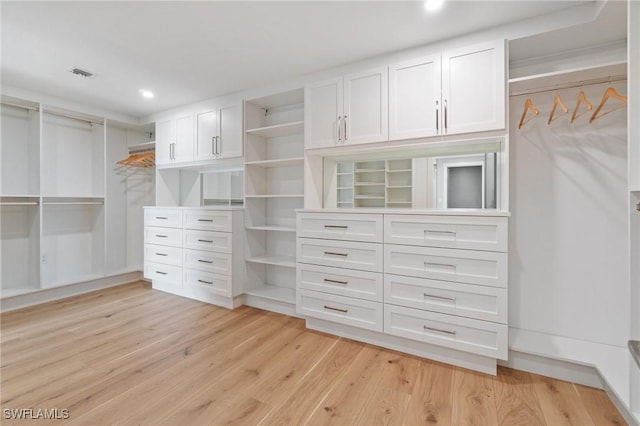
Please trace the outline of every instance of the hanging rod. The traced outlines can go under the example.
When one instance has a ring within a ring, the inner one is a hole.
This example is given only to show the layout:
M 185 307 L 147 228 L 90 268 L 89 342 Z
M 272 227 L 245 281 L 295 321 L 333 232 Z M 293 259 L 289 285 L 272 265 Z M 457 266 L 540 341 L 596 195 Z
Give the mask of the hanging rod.
M 128 150 L 129 154 L 151 152 L 155 151 L 155 143 L 156 142 L 153 141 L 145 143 L 129 147 Z
M 41 108 L 37 107 L 15 103 L 10 102 L 6 101 L 0 101 L 0 104 L 28 110 L 39 111 L 40 109 Z
M 627 75 L 618 75 L 615 76 L 584 80 L 577 82 L 546 86 L 540 88 L 525 90 L 514 92 L 510 92 L 508 96 L 517 96 L 541 93 L 550 92 L 574 88 L 604 84 L 608 84 L 627 80 Z
M 43 202 L 43 205 L 102 205 L 105 203 L 102 201 L 84 201 L 64 202 L 55 202 L 49 201 L 47 202 Z
M 0 206 L 37 206 L 38 204 L 38 202 L 0 202 Z
M 54 115 L 58 116 L 77 120 L 87 122 L 91 124 L 95 124 L 104 125 L 104 119 L 101 121 L 97 121 L 96 119 L 92 119 L 85 116 L 77 115 L 70 113 L 66 112 L 62 112 L 51 110 L 47 110 L 46 107 L 43 107 L 43 112 L 46 114 Z

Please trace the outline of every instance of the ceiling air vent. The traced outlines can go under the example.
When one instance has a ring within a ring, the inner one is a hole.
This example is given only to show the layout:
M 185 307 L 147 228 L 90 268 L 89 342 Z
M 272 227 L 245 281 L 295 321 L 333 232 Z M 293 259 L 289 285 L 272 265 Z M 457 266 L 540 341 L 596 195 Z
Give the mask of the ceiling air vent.
M 80 69 L 81 68 L 73 68 L 69 71 L 75 75 L 77 75 L 85 78 L 89 78 L 93 76 L 94 74 L 88 71 Z

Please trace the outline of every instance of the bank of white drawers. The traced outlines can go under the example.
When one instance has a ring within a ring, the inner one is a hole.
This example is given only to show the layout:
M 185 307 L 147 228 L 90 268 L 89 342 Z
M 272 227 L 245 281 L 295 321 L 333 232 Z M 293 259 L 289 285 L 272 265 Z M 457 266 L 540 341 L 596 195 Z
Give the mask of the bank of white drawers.
M 233 212 L 226 210 L 215 210 L 204 208 L 145 208 L 145 277 L 162 282 L 165 288 L 175 288 L 179 294 L 196 294 L 205 297 L 208 293 L 230 298 L 234 296 L 233 291 Z
M 299 212 L 297 219 L 297 312 L 308 317 L 317 318 L 409 339 L 494 358 L 506 359 L 508 343 L 507 330 L 507 217 L 352 213 L 313 213 Z

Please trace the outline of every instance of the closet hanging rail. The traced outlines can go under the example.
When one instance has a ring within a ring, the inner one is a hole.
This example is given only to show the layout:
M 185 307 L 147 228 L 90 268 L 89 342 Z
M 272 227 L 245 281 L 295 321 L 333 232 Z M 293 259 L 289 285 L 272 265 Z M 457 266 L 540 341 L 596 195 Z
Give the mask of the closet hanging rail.
M 616 76 L 606 77 L 562 84 L 558 84 L 551 86 L 546 86 L 538 88 L 511 92 L 508 94 L 511 96 L 519 96 L 539 93 L 554 92 L 567 89 L 604 84 L 608 84 L 627 80 L 627 75 L 618 75 Z
M 104 120 L 96 117 L 95 118 L 79 115 L 74 114 L 69 112 L 64 112 L 53 110 L 47 110 L 46 106 L 42 107 L 44 113 L 46 114 L 58 116 L 86 122 L 92 124 L 104 125 Z
M 149 142 L 143 144 L 137 145 L 129 148 L 129 155 L 128 157 L 117 162 L 117 164 L 128 166 L 150 168 L 155 166 L 155 142 Z

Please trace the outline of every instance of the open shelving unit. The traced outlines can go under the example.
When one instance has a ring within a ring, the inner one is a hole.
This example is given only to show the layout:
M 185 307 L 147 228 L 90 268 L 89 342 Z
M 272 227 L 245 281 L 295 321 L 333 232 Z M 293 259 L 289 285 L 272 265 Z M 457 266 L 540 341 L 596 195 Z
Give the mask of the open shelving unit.
M 259 307 L 265 307 L 283 313 L 293 313 L 295 302 L 295 210 L 303 207 L 304 195 L 303 167 L 304 161 L 304 95 L 303 88 L 245 101 L 245 214 L 247 278 L 244 291 L 247 304 Z

